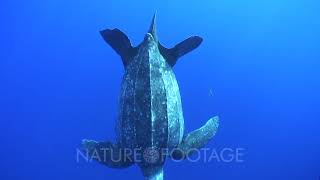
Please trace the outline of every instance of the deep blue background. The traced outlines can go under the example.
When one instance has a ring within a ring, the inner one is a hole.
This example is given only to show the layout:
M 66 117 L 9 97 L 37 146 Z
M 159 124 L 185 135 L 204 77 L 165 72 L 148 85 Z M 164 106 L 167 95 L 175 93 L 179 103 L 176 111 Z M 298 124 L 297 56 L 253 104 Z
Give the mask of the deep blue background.
M 103 41 L 98 32 L 103 29 L 117 27 L 125 31 L 135 45 L 141 42 L 148 28 L 153 12 L 158 11 L 158 32 L 162 44 L 170 47 L 191 35 L 200 35 L 205 39 L 200 48 L 184 57 L 176 64 L 175 71 L 181 92 L 187 132 L 199 127 L 210 117 L 218 114 L 221 119 L 221 125 L 217 136 L 207 147 L 221 149 L 226 147 L 246 149 L 243 163 L 173 163 L 169 161 L 165 168 L 165 179 L 219 179 L 223 180 L 244 179 L 291 179 L 307 180 L 318 179 L 320 175 L 320 30 L 320 2 L 316 0 L 279 0 L 257 1 L 252 0 L 200 1 L 165 0 L 161 1 L 86 1 L 40 0 L 16 1 L 2 0 L 0 4 L 0 45 L 0 135 L 1 139 L 0 162 L 0 180 L 30 179 L 34 180 L 83 179 L 143 179 L 140 170 L 135 166 L 125 170 L 113 170 L 95 163 L 76 163 L 76 149 L 83 138 L 102 140 L 114 138 L 114 128 L 117 115 L 117 103 L 123 69 L 121 61 L 114 51 Z

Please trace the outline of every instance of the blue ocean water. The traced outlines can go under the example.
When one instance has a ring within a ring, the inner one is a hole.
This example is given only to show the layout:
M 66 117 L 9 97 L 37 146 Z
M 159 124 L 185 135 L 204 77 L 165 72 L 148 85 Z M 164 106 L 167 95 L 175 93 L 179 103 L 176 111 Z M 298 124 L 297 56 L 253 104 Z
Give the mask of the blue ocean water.
M 165 167 L 165 179 L 218 179 L 222 180 L 245 179 L 263 180 L 268 179 L 314 180 L 320 177 L 320 29 L 319 0 L 280 0 L 258 1 L 250 0 L 202 1 L 162 0 L 148 1 L 144 0 L 130 1 L 77 1 L 47 0 L 11 1 L 5 0 L 0 2 L 1 36 L 0 61 L 0 130 L 1 143 L 0 180 L 30 179 L 34 180 L 83 179 L 143 179 L 140 170 L 136 165 L 123 170 L 109 169 L 97 163 L 77 162 L 76 153 L 83 138 L 102 140 L 114 140 L 120 84 L 124 71 L 120 58 L 103 40 L 98 32 L 103 29 L 116 27 L 126 32 L 134 45 L 139 45 L 147 31 L 154 11 L 158 12 L 158 32 L 160 40 L 165 46 L 170 47 L 192 35 L 201 35 L 204 39 L 203 44 L 196 50 L 180 59 L 174 69 L 180 88 L 184 112 L 186 131 L 190 131 L 199 127 L 215 114 L 220 116 L 220 126 L 216 137 L 206 146 L 219 152 L 224 149 L 234 150 L 240 147 L 243 151 L 242 162 L 233 161 L 229 162 L 216 160 L 208 162 L 182 162 L 178 163 L 168 160 Z

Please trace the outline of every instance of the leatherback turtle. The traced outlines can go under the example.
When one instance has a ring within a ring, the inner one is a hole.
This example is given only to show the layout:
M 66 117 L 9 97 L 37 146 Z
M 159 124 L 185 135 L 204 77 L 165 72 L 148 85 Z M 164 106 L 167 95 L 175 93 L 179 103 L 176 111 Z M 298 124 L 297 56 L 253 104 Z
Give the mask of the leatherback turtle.
M 218 117 L 214 117 L 208 120 L 206 124 L 200 128 L 188 134 L 184 134 L 184 121 L 180 94 L 178 85 L 173 71 L 173 67 L 179 58 L 196 48 L 201 44 L 202 38 L 194 36 L 187 39 L 170 49 L 164 47 L 159 42 L 156 30 L 156 15 L 154 15 L 150 28 L 142 43 L 136 47 L 132 46 L 129 39 L 124 33 L 117 29 L 101 31 L 101 35 L 108 44 L 121 56 L 125 71 L 121 87 L 119 114 L 116 127 L 117 139 L 115 143 L 109 142 L 98 142 L 91 140 L 83 140 L 82 144 L 87 153 L 94 159 L 107 166 L 113 168 L 125 168 L 130 166 L 135 163 L 140 167 L 146 180 L 163 180 L 163 166 L 167 157 L 177 160 L 182 160 L 191 155 L 194 151 L 203 147 L 216 133 L 218 126 Z

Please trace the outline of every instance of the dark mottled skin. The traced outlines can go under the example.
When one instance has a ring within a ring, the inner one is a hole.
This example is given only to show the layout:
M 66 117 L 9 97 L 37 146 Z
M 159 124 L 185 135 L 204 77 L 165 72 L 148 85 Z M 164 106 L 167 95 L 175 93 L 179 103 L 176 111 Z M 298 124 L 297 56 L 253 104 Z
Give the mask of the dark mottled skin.
M 118 138 L 118 142 L 127 148 L 133 148 L 140 147 L 143 151 L 148 148 L 154 148 L 156 149 L 167 148 L 171 149 L 178 146 L 182 140 L 184 128 L 183 121 L 183 117 L 179 89 L 172 69 L 159 52 L 158 46 L 151 34 L 148 34 L 145 41 L 139 48 L 138 54 L 133 58 L 132 62 L 127 65 L 121 88 L 119 119 L 117 130 Z
M 119 30 L 115 29 L 102 32 L 104 38 L 115 50 L 122 58 L 125 69 L 125 73 L 122 82 L 120 95 L 119 116 L 117 123 L 117 141 L 115 144 L 108 142 L 97 142 L 89 140 L 84 140 L 83 144 L 89 154 L 93 155 L 94 151 L 98 149 L 98 154 L 107 157 L 103 160 L 95 158 L 101 163 L 113 168 L 124 168 L 136 163 L 140 166 L 144 175 L 147 180 L 163 180 L 163 165 L 167 155 L 163 150 L 172 151 L 171 158 L 176 159 L 182 159 L 189 155 L 189 150 L 194 148 L 198 149 L 204 146 L 215 134 L 218 127 L 218 117 L 212 118 L 202 127 L 184 136 L 184 123 L 181 100 L 179 89 L 175 76 L 172 69 L 178 58 L 189 52 L 199 46 L 202 41 L 200 37 L 195 36 L 188 39 L 170 49 L 165 48 L 160 44 L 156 33 L 155 18 L 154 18 L 151 27 L 144 40 L 138 47 L 133 48 L 128 38 Z M 142 156 L 137 157 L 137 154 L 127 154 L 123 152 L 126 149 L 132 150 L 139 149 Z M 112 152 L 102 153 L 101 148 L 107 148 L 112 150 Z M 121 161 L 116 162 L 112 160 L 111 156 L 120 157 Z M 145 157 L 143 154 L 147 152 L 157 152 Z

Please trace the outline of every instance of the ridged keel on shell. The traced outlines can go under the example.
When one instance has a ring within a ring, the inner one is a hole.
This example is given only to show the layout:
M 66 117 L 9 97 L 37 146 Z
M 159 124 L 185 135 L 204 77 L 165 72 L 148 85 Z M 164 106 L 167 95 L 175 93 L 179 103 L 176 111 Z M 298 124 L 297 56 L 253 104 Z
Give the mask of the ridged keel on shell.
M 118 140 L 125 148 L 140 148 L 145 149 L 149 148 L 160 149 L 173 148 L 178 146 L 183 136 L 183 119 L 180 95 L 178 85 L 172 70 L 160 53 L 157 44 L 153 43 L 149 43 L 145 48 L 141 48 L 131 64 L 128 65 L 122 84 L 122 91 L 120 99 L 120 109 L 118 127 Z
M 178 59 L 198 47 L 202 43 L 202 38 L 197 36 L 193 36 L 181 42 L 172 48 L 166 48 L 159 43 L 156 29 L 155 18 L 154 16 L 150 29 L 146 35 L 144 40 L 138 47 L 133 47 L 129 39 L 123 32 L 118 29 L 100 31 L 104 39 L 121 57 L 125 70 L 125 74 L 122 81 L 120 96 L 119 112 L 116 129 L 117 133 L 117 141 L 115 144 L 110 142 L 98 142 L 90 140 L 83 140 L 83 145 L 89 155 L 97 154 L 105 159 L 93 158 L 109 167 L 116 168 L 125 168 L 137 163 L 141 168 L 144 176 L 146 180 L 163 180 L 163 164 L 165 161 L 166 154 L 162 154 L 163 150 L 171 152 L 171 150 L 178 147 L 178 151 L 173 151 L 171 158 L 176 159 L 182 159 L 190 155 L 189 150 L 194 148 L 199 149 L 205 145 L 215 134 L 218 127 L 218 117 L 212 118 L 202 127 L 184 136 L 184 122 L 179 88 L 174 74 L 172 69 L 177 62 Z M 141 155 L 149 150 L 156 150 L 158 154 L 151 154 L 149 159 Z M 106 148 L 111 149 L 106 153 L 99 149 Z M 115 156 L 120 161 L 115 161 L 111 156 Z M 131 153 L 125 153 L 127 149 L 131 149 Z M 140 156 L 135 153 L 138 148 Z

